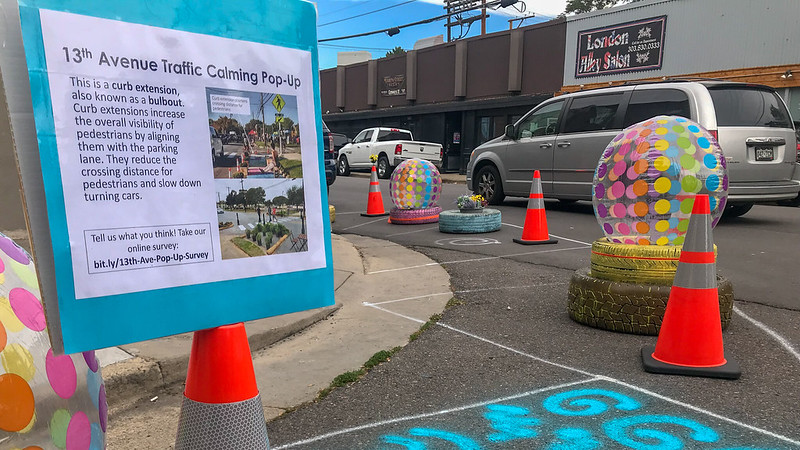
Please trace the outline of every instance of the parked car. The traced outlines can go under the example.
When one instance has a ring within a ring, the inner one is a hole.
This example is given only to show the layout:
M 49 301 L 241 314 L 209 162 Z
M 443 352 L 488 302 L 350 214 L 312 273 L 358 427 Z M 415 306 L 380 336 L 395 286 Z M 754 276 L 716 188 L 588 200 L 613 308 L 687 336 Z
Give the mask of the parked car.
M 797 154 L 797 162 L 799 166 L 800 166 L 800 121 L 794 121 L 795 132 L 797 144 L 796 150 Z M 800 194 L 797 196 L 788 200 L 782 200 L 777 203 L 783 206 L 790 206 L 795 207 L 800 206 Z M 800 180 L 800 167 L 795 167 L 795 179 Z
M 223 156 L 223 144 L 221 138 L 213 127 L 209 126 L 210 134 L 210 140 L 212 155 L 212 161 L 218 156 Z
M 442 144 L 414 141 L 412 133 L 407 130 L 392 128 L 375 127 L 363 130 L 347 145 L 340 150 L 338 160 L 338 174 L 346 176 L 350 174 L 351 169 L 371 169 L 370 155 L 374 154 L 378 156 L 376 171 L 379 178 L 386 179 L 390 177 L 394 167 L 405 160 L 415 158 L 427 160 L 440 168 L 442 159 Z
M 736 216 L 744 214 L 755 204 L 795 198 L 800 190 L 799 174 L 794 174 L 798 156 L 795 132 L 789 113 L 781 97 L 770 87 L 758 85 L 718 81 L 680 81 L 679 80 L 628 85 L 575 92 L 542 102 L 514 124 L 507 126 L 503 135 L 481 145 L 474 150 L 467 166 L 467 188 L 482 195 L 492 204 L 499 204 L 506 195 L 525 197 L 529 195 L 533 170 L 541 170 L 544 197 L 566 201 L 591 200 L 593 175 L 601 153 L 612 139 L 624 128 L 657 115 L 674 115 L 686 117 L 700 124 L 717 138 L 728 163 L 729 189 L 725 215 Z
M 337 173 L 337 156 L 334 133 L 328 128 L 324 121 L 322 121 L 322 132 L 324 166 L 327 186 L 332 185 L 335 181 Z

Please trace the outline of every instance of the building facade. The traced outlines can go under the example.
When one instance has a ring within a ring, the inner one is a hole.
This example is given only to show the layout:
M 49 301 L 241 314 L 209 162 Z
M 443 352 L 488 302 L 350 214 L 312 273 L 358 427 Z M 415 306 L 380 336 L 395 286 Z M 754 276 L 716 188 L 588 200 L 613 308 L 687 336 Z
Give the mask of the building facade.
M 502 133 L 504 126 L 517 120 L 536 104 L 559 93 L 625 83 L 636 80 L 659 80 L 667 78 L 710 78 L 763 84 L 776 88 L 786 102 L 795 121 L 800 120 L 800 29 L 795 23 L 800 12 L 799 0 L 644 0 L 608 9 L 412 51 L 403 55 L 320 71 L 323 118 L 331 129 L 352 137 L 365 127 L 388 126 L 410 129 L 418 140 L 441 143 L 446 151 L 445 166 L 446 171 L 463 171 L 473 148 Z

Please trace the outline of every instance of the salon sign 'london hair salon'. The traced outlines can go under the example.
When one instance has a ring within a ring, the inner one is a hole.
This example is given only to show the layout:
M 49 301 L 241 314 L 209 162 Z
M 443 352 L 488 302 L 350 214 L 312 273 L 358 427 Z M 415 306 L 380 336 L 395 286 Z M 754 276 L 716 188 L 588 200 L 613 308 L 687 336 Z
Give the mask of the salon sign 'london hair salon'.
M 662 61 L 666 16 L 649 19 L 585 31 L 579 32 L 576 69 L 575 76 L 578 77 L 656 69 L 661 67 Z

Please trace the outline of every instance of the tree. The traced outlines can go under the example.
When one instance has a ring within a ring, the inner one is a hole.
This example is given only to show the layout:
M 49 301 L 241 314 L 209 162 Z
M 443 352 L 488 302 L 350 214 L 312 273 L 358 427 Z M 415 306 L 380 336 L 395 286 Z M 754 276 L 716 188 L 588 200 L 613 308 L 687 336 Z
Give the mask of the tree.
M 406 52 L 402 47 L 398 46 L 397 46 L 391 50 L 387 52 L 385 56 L 388 57 L 393 56 L 402 55 L 406 54 Z
M 303 187 L 297 186 L 293 186 L 287 190 L 286 194 L 289 204 L 294 206 L 298 206 L 304 204 L 304 192 Z
M 238 134 L 242 134 L 244 130 L 237 120 L 226 116 L 222 116 L 217 119 L 213 121 L 210 121 L 210 125 L 216 129 L 218 133 L 225 135 L 230 131 L 232 131 Z
M 261 132 L 263 129 L 263 122 L 259 119 L 254 119 L 256 118 L 252 119 L 246 124 L 244 128 L 245 132 L 249 133 L 252 130 L 256 130 L 257 126 L 258 128 L 257 132 Z
M 285 205 L 289 202 L 288 201 L 287 197 L 283 196 L 277 196 L 272 199 L 272 203 L 277 206 L 281 206 Z
M 247 203 L 253 205 L 257 205 L 263 203 L 265 198 L 265 190 L 261 187 L 257 187 L 255 188 L 251 188 L 246 191 L 245 196 Z
M 237 197 L 236 199 L 237 193 L 234 191 L 230 191 L 232 192 L 229 192 L 226 198 L 226 203 L 229 207 L 233 207 L 237 202 Z
M 565 13 L 584 13 L 602 9 L 634 1 L 641 1 L 639 0 L 567 0 L 565 11 Z

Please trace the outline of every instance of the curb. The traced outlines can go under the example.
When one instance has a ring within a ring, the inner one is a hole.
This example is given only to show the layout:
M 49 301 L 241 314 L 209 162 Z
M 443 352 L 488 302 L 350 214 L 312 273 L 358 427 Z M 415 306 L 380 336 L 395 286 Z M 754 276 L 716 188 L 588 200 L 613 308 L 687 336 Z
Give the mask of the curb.
M 193 333 L 186 333 L 158 339 L 119 347 L 135 357 L 110 365 L 103 368 L 103 377 L 106 387 L 108 406 L 115 409 L 124 408 L 144 398 L 155 395 L 161 390 L 167 389 L 184 380 L 187 371 Z M 318 322 L 326 319 L 337 311 L 342 305 L 336 304 L 329 307 L 247 322 L 245 326 L 251 329 L 247 336 L 252 354 L 293 335 Z M 167 355 L 159 358 L 159 353 Z

